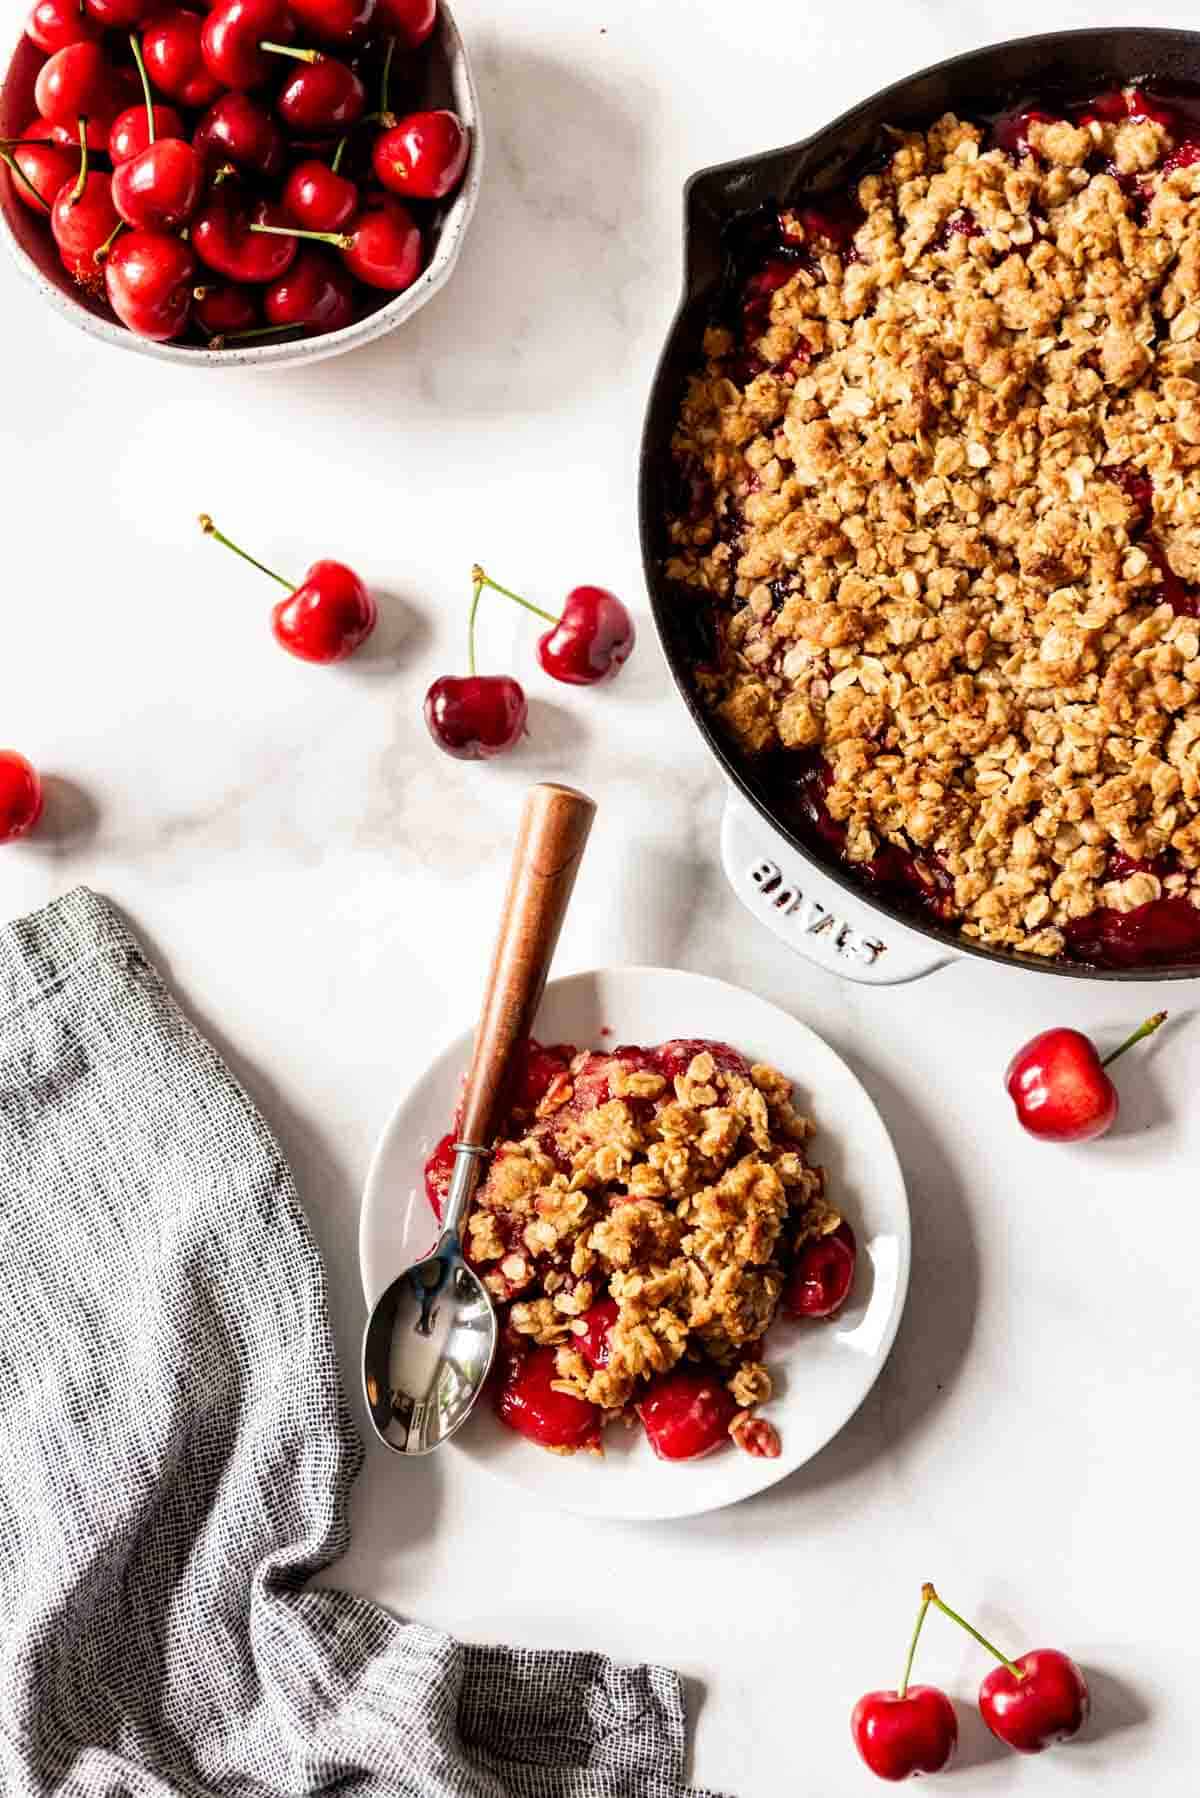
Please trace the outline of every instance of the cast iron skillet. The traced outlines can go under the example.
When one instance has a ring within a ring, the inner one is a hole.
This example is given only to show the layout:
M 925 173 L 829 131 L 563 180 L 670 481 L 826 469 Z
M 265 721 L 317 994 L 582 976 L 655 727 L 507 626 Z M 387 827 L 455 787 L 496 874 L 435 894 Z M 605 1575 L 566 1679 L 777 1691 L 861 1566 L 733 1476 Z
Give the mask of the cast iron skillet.
M 839 190 L 878 149 L 883 125 L 924 126 L 948 110 L 975 119 L 1060 93 L 1075 100 L 1138 80 L 1153 88 L 1195 90 L 1200 79 L 1200 32 L 1120 26 L 1055 33 L 1017 39 L 951 58 L 891 85 L 799 144 L 700 171 L 685 187 L 684 293 L 653 380 L 641 447 L 639 499 L 642 554 L 653 614 L 672 674 L 699 730 L 734 787 L 801 859 L 867 907 L 952 950 L 1007 965 L 1080 978 L 1141 981 L 1200 978 L 1200 964 L 1106 969 L 982 946 L 869 892 L 835 861 L 818 856 L 781 815 L 762 776 L 714 726 L 697 697 L 692 669 L 707 657 L 695 600 L 674 589 L 661 570 L 667 547 L 663 527 L 671 496 L 670 440 L 684 384 L 702 360 L 701 342 L 725 273 L 729 224 L 762 205 L 784 203 L 796 194 Z

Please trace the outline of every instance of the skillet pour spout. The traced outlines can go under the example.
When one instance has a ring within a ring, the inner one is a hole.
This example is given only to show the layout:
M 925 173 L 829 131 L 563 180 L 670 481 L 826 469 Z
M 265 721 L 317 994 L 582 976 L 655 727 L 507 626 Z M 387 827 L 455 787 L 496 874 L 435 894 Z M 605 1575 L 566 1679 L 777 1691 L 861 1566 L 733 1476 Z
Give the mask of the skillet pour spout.
M 798 199 L 840 195 L 883 153 L 885 126 L 926 127 L 947 110 L 968 118 L 993 118 L 1056 95 L 1075 100 L 1130 85 L 1200 96 L 1200 32 L 1146 27 L 1115 27 L 1052 33 L 1011 40 L 949 59 L 894 83 L 801 142 L 698 172 L 686 185 L 684 197 L 684 290 L 651 387 L 642 440 L 639 489 L 641 547 L 652 612 L 675 683 L 694 721 L 747 815 L 767 844 L 785 845 L 791 861 L 805 866 L 820 889 L 846 899 L 846 909 L 874 915 L 881 933 L 925 939 L 929 967 L 961 954 L 1047 974 L 1090 980 L 1158 981 L 1200 978 L 1200 962 L 1106 967 L 979 945 L 924 911 L 918 915 L 885 892 L 867 890 L 835 859 L 821 855 L 767 775 L 720 733 L 699 698 L 696 673 L 712 656 L 710 620 L 700 617 L 693 595 L 665 575 L 665 521 L 678 499 L 678 479 L 671 457 L 672 434 L 686 380 L 703 361 L 703 335 L 719 304 L 738 242 L 761 218 Z

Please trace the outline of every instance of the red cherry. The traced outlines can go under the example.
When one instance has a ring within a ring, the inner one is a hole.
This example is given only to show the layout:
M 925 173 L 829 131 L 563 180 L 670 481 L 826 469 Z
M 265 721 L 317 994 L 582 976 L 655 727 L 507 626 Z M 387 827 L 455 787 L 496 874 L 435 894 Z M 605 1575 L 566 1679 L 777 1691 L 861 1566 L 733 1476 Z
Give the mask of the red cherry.
M 109 130 L 108 151 L 114 165 L 128 160 L 148 147 L 151 141 L 147 111 L 144 104 L 130 107 L 116 116 Z M 155 141 L 182 138 L 184 128 L 180 113 L 172 106 L 155 104 L 153 110 Z
M 346 265 L 357 278 L 369 286 L 389 291 L 400 291 L 410 286 L 421 272 L 424 256 L 421 233 L 412 216 L 402 203 L 386 194 L 366 201 L 346 231 L 351 241 L 342 251 Z
M 346 64 L 322 54 L 317 60 L 300 66 L 285 83 L 277 98 L 276 105 L 279 115 L 296 134 L 304 135 L 340 129 L 357 122 L 366 108 L 366 90 L 358 75 Z
M 216 82 L 228 88 L 247 89 L 262 85 L 271 78 L 277 67 L 275 56 L 265 45 L 289 45 L 294 34 L 294 26 L 285 0 L 218 0 L 203 24 L 200 41 L 204 64 Z
M 306 245 L 286 273 L 267 288 L 264 297 L 264 312 L 269 324 L 277 326 L 299 326 L 312 335 L 338 330 L 350 323 L 354 315 L 354 288 L 351 278 L 338 260 L 320 249 Z
M 79 10 L 78 0 L 37 0 L 26 22 L 26 33 L 38 48 L 50 56 L 75 43 L 98 40 L 99 28 L 93 20 Z
M 188 326 L 195 262 L 190 247 L 177 237 L 146 229 L 136 229 L 120 235 L 105 261 L 105 279 L 110 305 L 129 330 L 154 341 L 164 342 L 178 337 Z
M 1074 1661 L 1058 1650 L 1046 1649 L 1026 1652 L 1011 1663 L 1021 1674 L 1020 1678 L 1006 1665 L 997 1666 L 984 1679 L 979 1690 L 979 1707 L 985 1723 L 996 1737 L 1019 1752 L 1033 1754 L 1076 1736 L 1090 1713 L 1090 1694 L 1084 1675 Z
M 199 199 L 203 183 L 203 167 L 200 157 L 191 145 L 178 138 L 168 138 L 157 141 L 116 167 L 112 177 L 112 200 L 123 220 L 132 227 L 151 232 L 168 232 L 177 229 L 191 216 Z
M 76 180 L 79 166 L 79 154 L 55 143 L 43 142 L 17 144 L 11 151 L 11 158 L 23 178 L 13 181 L 13 190 L 17 198 L 32 210 L 43 214 L 51 208 L 60 189 Z
M 443 109 L 410 114 L 376 138 L 372 158 L 375 175 L 386 188 L 408 197 L 437 201 L 452 192 L 461 179 L 469 154 L 469 135 L 454 112 Z
M 193 316 L 197 324 L 209 335 L 220 336 L 253 328 L 259 321 L 259 314 L 253 289 L 232 283 L 204 284 L 193 290 Z
M 516 1351 L 507 1356 L 497 1401 L 498 1416 L 507 1426 L 544 1447 L 578 1449 L 600 1443 L 601 1413 L 596 1407 L 568 1393 L 554 1390 L 558 1375 L 556 1349 L 542 1346 L 525 1355 Z
M 869 1769 L 885 1780 L 896 1782 L 920 1775 L 937 1773 L 947 1768 L 957 1744 L 957 1721 L 952 1702 L 942 1690 L 931 1686 L 911 1685 L 903 1692 L 881 1690 L 870 1692 L 858 1701 L 851 1716 L 851 1730 L 855 1745 Z
M 201 34 L 205 21 L 198 13 L 178 8 L 173 8 L 151 20 L 143 36 L 142 49 L 149 74 L 156 88 L 169 98 L 188 108 L 205 108 L 215 99 L 222 85 L 206 66 L 201 47 Z
M 127 32 L 144 24 L 162 9 L 163 0 L 83 0 L 84 6 L 93 19 L 103 28 Z
M 362 39 L 376 12 L 376 0 L 290 0 L 290 11 L 304 33 L 329 43 L 348 44 Z
M 395 36 L 403 48 L 416 49 L 432 34 L 437 19 L 437 0 L 377 0 L 374 26 L 382 36 Z
M 121 222 L 112 201 L 109 175 L 93 171 L 85 174 L 81 187 L 78 183 L 64 184 L 56 197 L 51 212 L 50 226 L 64 266 L 85 291 L 98 295 L 102 290 L 102 259 L 98 254 L 112 237 Z
M 1094 1044 L 1080 1032 L 1063 1026 L 1044 1031 L 1027 1043 L 1013 1058 L 1006 1071 L 1005 1084 L 1023 1127 L 1031 1134 L 1047 1141 L 1072 1142 L 1091 1140 L 1107 1131 L 1117 1117 L 1119 1104 L 1117 1091 L 1104 1069 L 1138 1041 L 1153 1033 L 1167 1017 L 1165 1011 L 1148 1020 L 1102 1063 Z
M 729 1441 L 729 1427 L 738 1409 L 733 1397 L 712 1371 L 684 1364 L 653 1382 L 644 1398 L 635 1407 L 655 1454 L 666 1461 L 692 1460 L 706 1455 Z
M 208 267 L 234 281 L 265 282 L 276 280 L 293 263 L 299 247 L 278 204 L 263 200 L 249 202 L 234 183 L 224 183 L 209 195 L 194 218 L 191 236 L 197 255 Z M 253 225 L 272 227 L 262 231 L 252 230 Z
M 352 216 L 358 204 L 358 189 L 354 182 L 336 172 L 327 164 L 315 159 L 308 159 L 296 164 L 289 173 L 282 195 L 283 206 L 290 219 L 303 229 L 322 232 L 339 232 Z
M 193 134 L 192 142 L 210 167 L 226 163 L 271 179 L 280 173 L 286 160 L 286 144 L 282 133 L 271 114 L 251 97 L 242 93 L 230 92 L 219 96 L 201 119 Z
M 109 109 L 88 117 L 86 124 L 86 140 L 89 151 L 106 153 L 111 128 L 115 114 L 110 105 Z M 71 123 L 58 123 L 51 128 L 49 140 L 63 147 L 78 149 L 80 138 L 79 126 L 81 121 L 76 120 Z
M 114 73 L 100 45 L 91 41 L 74 42 L 54 53 L 40 69 L 35 84 L 35 102 L 40 116 L 54 124 L 70 125 L 74 136 L 75 122 L 79 117 L 104 114 L 110 119 L 114 111 Z
M 0 843 L 5 843 L 25 834 L 35 826 L 43 810 L 43 791 L 41 781 L 34 767 L 20 754 L 11 750 L 0 750 Z
M 612 593 L 598 587 L 582 586 L 570 591 L 558 622 L 538 639 L 538 658 L 544 670 L 555 679 L 571 684 L 591 685 L 614 677 L 632 652 L 637 637 L 633 620 L 624 606 Z
M 835 1231 L 804 1244 L 789 1272 L 784 1286 L 781 1301 L 784 1309 L 793 1317 L 831 1318 L 846 1300 L 852 1284 L 856 1262 L 856 1241 L 850 1226 L 842 1221 Z
M 424 714 L 429 732 L 440 748 L 457 759 L 470 760 L 490 759 L 513 748 L 525 732 L 528 705 L 522 687 L 509 676 L 471 676 L 462 678 L 449 676 L 439 678 L 429 687 L 424 704 Z
M 592 1305 L 578 1321 L 584 1326 L 583 1330 L 573 1334 L 571 1342 L 592 1369 L 600 1369 L 607 1366 L 611 1351 L 610 1335 L 619 1313 L 618 1303 L 610 1298 L 605 1298 Z
M 454 1146 L 457 1139 L 457 1132 L 451 1131 L 441 1138 L 425 1162 L 424 1180 L 427 1199 L 436 1218 L 440 1223 L 456 1159 Z
M 304 581 L 296 587 L 257 561 L 215 528 L 207 514 L 200 517 L 201 529 L 287 589 L 289 595 L 272 609 L 272 628 L 277 641 L 292 654 L 306 661 L 325 664 L 344 660 L 362 644 L 374 629 L 377 619 L 377 604 L 354 571 L 333 560 L 319 560 L 308 569 Z

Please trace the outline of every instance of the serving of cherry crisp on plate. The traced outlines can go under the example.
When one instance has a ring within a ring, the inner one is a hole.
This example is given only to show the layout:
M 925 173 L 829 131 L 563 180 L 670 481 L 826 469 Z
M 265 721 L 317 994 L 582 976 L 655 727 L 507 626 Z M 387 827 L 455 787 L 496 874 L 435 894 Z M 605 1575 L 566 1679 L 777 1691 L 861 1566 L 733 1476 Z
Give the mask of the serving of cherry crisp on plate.
M 607 1053 L 528 1044 L 513 1083 L 513 1100 L 464 1231 L 464 1249 L 501 1311 L 502 1340 L 494 1395 L 503 1422 L 555 1453 L 602 1452 L 604 1431 L 618 1420 L 641 1425 L 661 1459 L 692 1460 L 731 1440 L 753 1456 L 779 1455 L 778 1432 L 757 1410 L 772 1396 L 762 1340 L 779 1313 L 798 1318 L 829 1318 L 843 1305 L 853 1281 L 856 1242 L 850 1228 L 826 1200 L 823 1170 L 809 1164 L 804 1150 L 815 1126 L 793 1108 L 791 1083 L 723 1043 L 676 1039 L 655 1048 L 619 1047 Z M 439 1216 L 453 1164 L 453 1133 L 437 1145 L 426 1167 L 426 1191 Z
M 1200 961 L 1200 115 L 1196 101 L 1131 86 L 1067 105 L 1049 100 L 981 125 L 947 114 L 923 131 L 891 131 L 889 152 L 846 193 L 793 205 L 751 221 L 679 416 L 672 446 L 678 479 L 666 573 L 715 622 L 713 659 L 696 676 L 703 700 L 801 835 L 893 901 L 985 945 L 1115 967 Z

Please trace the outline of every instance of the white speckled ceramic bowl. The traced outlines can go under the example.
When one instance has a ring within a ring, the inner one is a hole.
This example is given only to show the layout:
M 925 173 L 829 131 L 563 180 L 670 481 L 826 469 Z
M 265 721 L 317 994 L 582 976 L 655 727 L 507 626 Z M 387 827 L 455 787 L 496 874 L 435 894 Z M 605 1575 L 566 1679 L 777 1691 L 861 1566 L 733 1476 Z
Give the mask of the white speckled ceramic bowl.
M 368 343 L 403 324 L 441 288 L 453 271 L 477 201 L 483 165 L 484 144 L 476 92 L 464 43 L 445 1 L 441 0 L 438 25 L 421 62 L 423 79 L 418 106 L 450 106 L 470 130 L 472 149 L 463 185 L 437 213 L 428 265 L 413 286 L 389 299 L 381 294 L 377 305 L 346 328 L 317 337 L 242 345 L 215 352 L 200 344 L 156 343 L 131 333 L 115 319 L 103 302 L 88 300 L 63 269 L 47 227 L 14 196 L 12 174 L 0 168 L 0 233 L 20 269 L 58 313 L 105 344 L 162 360 L 202 367 L 252 366 L 269 367 L 315 361 Z M 35 114 L 34 84 L 44 56 L 23 33 L 0 86 L 0 137 L 15 137 Z

